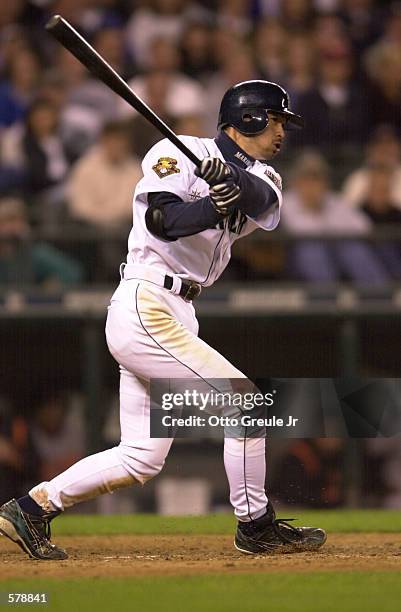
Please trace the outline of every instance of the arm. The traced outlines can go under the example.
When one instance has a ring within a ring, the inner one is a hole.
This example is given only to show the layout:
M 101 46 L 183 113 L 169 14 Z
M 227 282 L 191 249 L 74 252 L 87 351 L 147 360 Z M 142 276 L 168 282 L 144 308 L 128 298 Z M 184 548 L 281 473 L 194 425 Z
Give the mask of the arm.
M 254 219 L 260 215 L 264 214 L 276 205 L 279 199 L 278 192 L 271 184 L 259 177 L 249 172 L 230 163 L 226 163 L 232 173 L 236 183 L 240 188 L 240 195 L 236 202 L 236 207 L 240 209 L 246 215 Z
M 224 216 L 219 213 L 214 207 L 210 197 L 205 197 L 192 202 L 184 202 L 180 197 L 173 193 L 169 192 L 153 192 L 148 194 L 148 201 L 149 207 L 146 212 L 145 216 L 145 220 L 147 228 L 151 233 L 157 237 L 167 241 L 173 241 L 179 238 L 196 234 L 207 229 L 214 228 Z
M 195 174 L 207 182 L 210 187 L 210 197 L 215 206 L 225 214 L 229 214 L 234 207 L 253 219 L 265 214 L 279 203 L 281 198 L 281 188 L 276 185 L 274 181 L 280 184 L 282 180 L 277 173 L 263 164 L 259 163 L 254 171 L 249 172 L 231 163 L 227 163 L 218 158 L 208 158 L 202 160 L 201 166 L 195 170 Z

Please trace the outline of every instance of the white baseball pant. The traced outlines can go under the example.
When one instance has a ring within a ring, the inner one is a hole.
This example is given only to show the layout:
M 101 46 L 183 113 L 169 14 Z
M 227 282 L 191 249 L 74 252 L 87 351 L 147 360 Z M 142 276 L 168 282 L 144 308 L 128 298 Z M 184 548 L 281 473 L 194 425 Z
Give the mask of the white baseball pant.
M 221 355 L 198 337 L 198 324 L 193 305 L 151 281 L 132 278 L 121 282 L 111 299 L 106 324 L 106 336 L 109 350 L 120 366 L 120 410 L 121 440 L 118 446 L 84 458 L 50 481 L 40 483 L 30 491 L 30 496 L 47 510 L 64 509 L 75 504 L 135 483 L 143 484 L 161 471 L 172 443 L 170 438 L 150 438 L 150 417 L 149 382 L 151 378 L 191 379 L 246 378 Z M 267 502 L 265 490 L 265 438 L 227 438 L 224 443 L 224 463 L 230 489 L 230 500 L 238 519 L 244 521 L 254 520 L 265 514 Z M 155 272 L 144 266 L 141 278 L 158 278 Z

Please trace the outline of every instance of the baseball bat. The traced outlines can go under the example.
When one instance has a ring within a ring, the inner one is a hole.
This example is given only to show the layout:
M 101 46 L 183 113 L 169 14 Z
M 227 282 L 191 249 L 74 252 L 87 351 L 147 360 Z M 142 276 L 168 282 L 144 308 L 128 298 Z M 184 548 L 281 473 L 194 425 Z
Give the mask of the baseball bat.
M 54 15 L 44 27 L 67 49 L 95 76 L 121 97 L 144 117 L 168 139 L 192 162 L 199 168 L 201 161 L 177 136 L 165 122 L 138 96 L 134 92 L 122 78 L 89 43 L 73 28 L 69 22 L 59 15 Z

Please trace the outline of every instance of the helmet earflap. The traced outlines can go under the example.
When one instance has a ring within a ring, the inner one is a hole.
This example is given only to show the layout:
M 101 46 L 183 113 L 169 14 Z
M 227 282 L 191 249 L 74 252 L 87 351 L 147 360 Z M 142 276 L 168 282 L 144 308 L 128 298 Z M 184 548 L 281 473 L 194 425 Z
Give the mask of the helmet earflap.
M 268 125 L 269 121 L 268 114 L 265 109 L 247 108 L 242 110 L 241 116 L 241 120 L 238 127 L 234 126 L 237 129 L 244 134 L 249 135 L 256 135 L 264 131 Z

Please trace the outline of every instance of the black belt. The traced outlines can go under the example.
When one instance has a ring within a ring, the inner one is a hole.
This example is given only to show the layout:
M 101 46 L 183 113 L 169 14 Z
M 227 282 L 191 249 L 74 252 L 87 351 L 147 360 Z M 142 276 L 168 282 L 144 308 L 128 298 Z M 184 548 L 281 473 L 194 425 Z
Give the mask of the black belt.
M 188 281 L 182 280 L 181 288 L 179 294 L 185 301 L 191 301 L 195 298 L 198 297 L 201 292 L 201 285 L 193 281 Z M 164 281 L 164 288 L 171 290 L 173 283 L 173 277 L 166 275 Z

